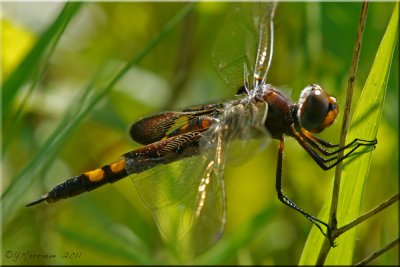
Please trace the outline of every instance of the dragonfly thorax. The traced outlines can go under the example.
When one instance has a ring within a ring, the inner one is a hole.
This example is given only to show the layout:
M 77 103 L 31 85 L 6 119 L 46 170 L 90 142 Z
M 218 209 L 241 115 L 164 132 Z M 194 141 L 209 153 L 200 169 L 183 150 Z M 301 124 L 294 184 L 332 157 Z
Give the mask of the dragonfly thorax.
M 270 85 L 264 92 L 263 96 L 263 100 L 268 103 L 268 111 L 266 120 L 265 125 L 271 135 L 273 139 L 281 139 L 284 134 L 291 135 L 291 125 L 293 125 L 293 106 L 290 99 L 281 92 L 277 90 Z

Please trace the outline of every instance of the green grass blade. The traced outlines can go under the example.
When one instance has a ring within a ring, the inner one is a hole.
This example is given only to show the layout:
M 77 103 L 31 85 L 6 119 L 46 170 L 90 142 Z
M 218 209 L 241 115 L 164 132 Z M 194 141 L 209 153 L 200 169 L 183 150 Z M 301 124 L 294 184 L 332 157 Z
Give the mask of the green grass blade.
M 6 84 L 11 84 L 11 88 L 17 88 L 12 90 L 11 90 L 14 95 L 11 100 L 5 101 L 3 97 L 3 101 L 11 104 L 14 100 L 17 93 L 24 85 L 22 77 L 26 75 L 25 79 L 30 79 L 28 92 L 18 105 L 8 117 L 4 117 L 3 124 L 3 128 L 8 130 L 3 135 L 2 157 L 5 156 L 11 143 L 13 138 L 17 135 L 16 133 L 18 126 L 21 122 L 27 103 L 31 97 L 38 83 L 42 78 L 45 73 L 46 66 L 66 28 L 73 17 L 77 14 L 80 9 L 80 4 L 71 6 L 68 2 L 57 18 L 41 36 L 36 44 L 30 52 L 11 75 L 5 83 L 5 87 L 10 86 Z M 3 106 L 3 116 L 4 116 L 4 108 Z M 14 79 L 14 77 L 18 77 L 18 79 Z
M 347 140 L 348 143 L 355 138 L 359 138 L 371 140 L 376 137 L 384 103 L 387 84 L 391 63 L 397 40 L 399 12 L 397 3 L 385 34 L 380 45 L 373 64 L 354 113 Z M 342 174 L 342 182 L 340 192 L 338 208 L 338 228 L 359 216 L 366 180 L 368 175 L 371 157 L 372 153 L 363 153 L 358 155 L 345 162 Z M 331 265 L 335 264 L 346 265 L 352 264 L 355 243 L 356 229 L 352 229 L 337 239 L 338 247 L 331 249 L 329 254 L 325 263 Z M 314 226 L 305 245 L 299 264 L 307 264 L 311 265 L 316 263 L 324 238 Z M 318 217 L 327 222 L 327 220 L 330 204 L 329 198 Z
M 80 8 L 82 3 L 78 2 L 74 2 L 72 3 L 66 3 L 63 9 L 55 20 L 41 36 L 37 42 L 21 63 L 17 67 L 4 82 L 2 86 L 2 115 L 3 119 L 10 117 L 10 110 L 11 106 L 22 87 L 33 75 L 38 69 L 37 67 L 43 63 L 43 58 L 46 57 L 48 50 L 54 43 L 58 41 L 62 34 L 73 17 L 76 15 Z

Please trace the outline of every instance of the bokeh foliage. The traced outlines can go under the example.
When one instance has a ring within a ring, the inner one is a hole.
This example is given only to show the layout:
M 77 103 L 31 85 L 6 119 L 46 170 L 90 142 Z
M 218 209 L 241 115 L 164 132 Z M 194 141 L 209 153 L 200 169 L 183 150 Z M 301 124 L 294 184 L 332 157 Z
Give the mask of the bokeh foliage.
M 86 90 L 89 83 L 96 95 L 121 67 L 146 48 L 167 22 L 184 8 L 184 3 L 86 3 L 70 12 L 70 23 L 55 21 L 64 4 L 16 3 L 3 4 L 2 85 L 20 65 L 25 55 L 42 38 L 50 24 L 60 29 L 48 37 L 49 45 L 42 59 L 27 66 L 35 73 L 19 88 L 14 101 L 10 103 L 10 113 L 3 113 L 3 127 L 2 194 L 14 187 L 13 195 L 2 198 L 2 238 L 2 264 L 135 264 L 178 263 L 163 244 L 149 211 L 143 206 L 130 179 L 106 186 L 93 192 L 49 206 L 43 205 L 28 209 L 23 206 L 65 179 L 113 161 L 121 154 L 138 147 L 129 139 L 128 130 L 130 123 L 149 113 L 219 100 L 230 95 L 211 63 L 212 46 L 231 3 L 197 3 L 191 12 L 115 85 L 110 93 L 88 111 L 64 137 L 60 146 L 42 156 L 47 164 L 24 176 L 33 180 L 16 183 L 15 179 L 44 146 L 52 146 L 46 142 L 62 118 L 73 119 Z M 272 142 L 268 149 L 241 166 L 227 166 L 226 179 L 228 206 L 227 230 L 220 243 L 194 262 L 220 264 L 297 264 L 311 225 L 300 215 L 282 205 L 275 196 L 276 143 Z M 276 14 L 275 31 L 275 51 L 268 82 L 285 89 L 291 88 L 294 102 L 303 86 L 318 82 L 343 103 L 360 10 L 360 3 L 297 3 L 280 3 Z M 379 144 L 374 152 L 362 208 L 365 212 L 398 191 L 398 51 L 397 47 L 388 84 L 383 116 L 378 132 Z M 318 214 L 335 171 L 323 172 L 294 141 L 287 141 L 284 168 L 284 190 L 303 208 L 313 214 Z M 357 79 L 355 102 L 365 81 L 393 9 L 394 3 L 371 3 L 368 17 Z M 398 236 L 398 204 L 358 227 L 355 261 L 364 257 Z M 321 136 L 333 142 L 338 142 L 341 118 Z M 373 263 L 380 264 L 397 264 L 398 251 L 390 251 Z M 19 14 L 34 10 L 47 19 L 40 24 L 33 23 Z M 22 252 L 30 252 L 45 255 L 57 254 L 57 259 L 22 259 Z M 62 254 L 83 253 L 77 259 L 61 259 Z M 21 253 L 17 261 L 6 257 L 7 251 Z M 12 198 L 11 206 L 4 208 L 8 197 Z

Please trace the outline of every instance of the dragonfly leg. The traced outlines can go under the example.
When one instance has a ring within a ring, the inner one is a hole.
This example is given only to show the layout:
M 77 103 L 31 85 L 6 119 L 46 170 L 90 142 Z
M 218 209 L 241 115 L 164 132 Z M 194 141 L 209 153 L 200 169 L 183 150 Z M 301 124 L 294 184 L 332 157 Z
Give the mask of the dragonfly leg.
M 292 208 L 300 213 L 315 225 L 321 232 L 324 236 L 330 237 L 330 229 L 328 225 L 328 224 L 309 214 L 300 208 L 290 199 L 283 193 L 282 188 L 282 178 L 283 156 L 284 144 L 284 140 L 283 137 L 280 141 L 278 151 L 278 155 L 276 175 L 276 188 L 278 199 L 283 203 L 291 208 Z M 325 226 L 327 230 L 326 234 L 323 230 L 321 226 Z M 333 242 L 330 240 L 332 246 L 334 246 Z
M 298 132 L 292 126 L 292 135 L 296 140 L 306 151 L 320 167 L 324 170 L 329 170 L 348 157 L 356 150 L 360 147 L 373 147 L 377 144 L 377 140 L 375 139 L 371 141 L 359 139 L 355 139 L 351 142 L 343 147 L 331 152 L 325 151 L 324 147 L 321 147 L 314 140 L 310 139 L 310 137 Z M 346 149 L 351 149 L 347 152 L 340 158 L 337 157 L 337 153 Z
M 357 138 L 352 141 L 344 146 L 340 148 L 337 148 L 340 145 L 336 144 L 332 144 L 322 139 L 307 132 L 303 132 L 299 131 L 300 135 L 304 140 L 306 142 L 314 148 L 324 156 L 326 157 L 334 155 L 335 156 L 341 151 L 345 150 L 354 146 L 355 147 L 357 148 L 361 146 L 375 146 L 377 143 L 377 139 L 371 140 L 365 140 Z M 331 151 L 327 150 L 332 148 L 336 148 L 338 149 Z M 324 160 L 328 161 L 328 158 Z

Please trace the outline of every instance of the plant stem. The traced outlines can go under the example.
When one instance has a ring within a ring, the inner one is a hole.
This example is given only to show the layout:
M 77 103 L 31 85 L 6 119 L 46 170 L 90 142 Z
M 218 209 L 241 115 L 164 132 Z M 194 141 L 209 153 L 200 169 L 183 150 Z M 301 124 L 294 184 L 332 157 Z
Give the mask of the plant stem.
M 380 212 L 386 208 L 393 204 L 397 201 L 399 201 L 399 194 L 396 194 L 373 209 L 362 215 L 356 219 L 344 226 L 339 228 L 333 233 L 335 238 L 366 220 Z
M 362 4 L 362 8 L 361 13 L 360 22 L 358 27 L 357 36 L 353 53 L 352 61 L 352 65 L 349 76 L 347 90 L 346 101 L 344 115 L 341 132 L 340 141 L 340 147 L 343 147 L 345 145 L 346 137 L 348 131 L 348 127 L 350 116 L 350 112 L 354 88 L 360 53 L 362 43 L 362 39 L 365 26 L 366 19 L 368 7 L 368 2 L 364 1 Z M 324 263 L 330 249 L 331 245 L 334 241 L 332 233 L 336 231 L 337 227 L 337 212 L 341 179 L 342 163 L 339 163 L 336 168 L 335 177 L 333 188 L 332 198 L 329 219 L 327 237 L 324 241 L 323 245 L 318 256 L 317 265 L 321 265 Z M 338 159 L 343 157 L 344 150 L 338 154 Z
M 398 237 L 397 239 L 386 245 L 386 246 L 379 250 L 373 253 L 359 262 L 354 265 L 356 266 L 360 266 L 365 265 L 373 260 L 382 254 L 400 243 L 400 239 Z

